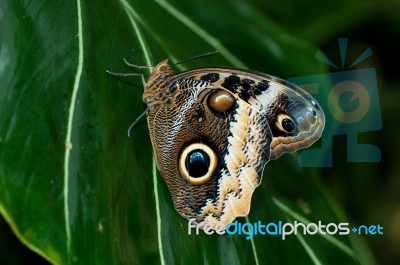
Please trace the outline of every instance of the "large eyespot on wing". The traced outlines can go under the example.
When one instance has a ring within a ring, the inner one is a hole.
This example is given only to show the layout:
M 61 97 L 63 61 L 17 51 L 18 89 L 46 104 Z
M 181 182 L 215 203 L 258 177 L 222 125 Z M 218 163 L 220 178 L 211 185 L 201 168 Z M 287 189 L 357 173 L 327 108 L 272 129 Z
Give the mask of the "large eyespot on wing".
M 188 182 L 193 185 L 199 185 L 203 184 L 208 181 L 215 172 L 216 166 L 217 168 L 218 158 L 217 154 L 211 147 L 204 143 L 192 143 L 184 148 L 180 155 L 179 162 L 179 169 L 182 176 Z

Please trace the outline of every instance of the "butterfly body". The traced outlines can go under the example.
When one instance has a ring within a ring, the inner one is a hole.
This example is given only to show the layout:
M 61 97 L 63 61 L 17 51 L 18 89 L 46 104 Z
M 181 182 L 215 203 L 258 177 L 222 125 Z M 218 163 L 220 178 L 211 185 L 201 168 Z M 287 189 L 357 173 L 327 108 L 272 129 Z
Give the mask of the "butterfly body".
M 209 223 L 215 225 L 220 224 L 224 226 L 239 216 L 244 216 L 249 213 L 252 194 L 261 181 L 263 168 L 270 159 L 275 159 L 285 152 L 290 152 L 309 146 L 321 136 L 325 121 L 323 111 L 315 100 L 300 88 L 274 77 L 253 71 L 216 67 L 194 69 L 175 75 L 166 59 L 155 67 L 147 82 L 142 100 L 148 105 L 147 120 L 157 166 L 167 184 L 172 196 L 176 210 L 185 218 L 192 219 L 201 226 Z

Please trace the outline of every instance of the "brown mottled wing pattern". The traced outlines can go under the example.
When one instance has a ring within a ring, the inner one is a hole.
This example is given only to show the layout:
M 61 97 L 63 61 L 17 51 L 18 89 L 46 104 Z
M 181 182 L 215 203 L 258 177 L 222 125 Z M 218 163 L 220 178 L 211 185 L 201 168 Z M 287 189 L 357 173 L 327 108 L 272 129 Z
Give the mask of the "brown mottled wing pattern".
M 206 68 L 189 71 L 173 76 L 162 85 L 168 85 L 164 94 L 168 96 L 157 107 L 149 109 L 147 117 L 152 143 L 157 165 L 169 188 L 177 211 L 185 218 L 194 220 L 203 227 L 205 223 L 226 225 L 237 217 L 248 215 L 250 208 L 251 198 L 255 188 L 260 184 L 263 168 L 270 158 L 277 158 L 283 153 L 306 147 L 320 137 L 324 124 L 324 115 L 318 104 L 307 94 L 297 87 L 289 87 L 278 79 L 254 72 L 240 71 L 236 69 L 218 68 Z M 209 180 L 200 185 L 193 185 L 182 176 L 179 166 L 180 156 L 184 148 L 194 142 L 210 146 L 217 154 L 217 167 Z M 211 111 L 207 99 L 215 90 L 223 90 L 229 92 L 235 100 L 231 109 L 221 115 L 217 115 Z M 281 128 L 291 129 L 289 133 Z M 158 92 L 162 87 L 155 87 Z
M 236 103 L 233 111 L 225 117 L 217 117 L 208 110 L 203 101 L 213 89 L 207 82 L 199 82 L 200 86 L 184 87 L 188 80 L 180 84 L 179 92 L 172 98 L 172 104 L 163 106 L 155 111 L 149 111 L 148 116 L 149 127 L 158 167 L 169 187 L 177 211 L 187 219 L 195 218 L 197 223 L 221 223 L 226 224 L 234 220 L 238 216 L 248 215 L 253 190 L 259 185 L 263 167 L 268 160 L 270 143 L 271 139 L 266 118 L 239 99 Z M 208 143 L 217 150 L 218 158 L 218 164 L 217 169 L 209 181 L 201 185 L 192 185 L 179 175 L 178 163 L 182 148 L 194 141 Z

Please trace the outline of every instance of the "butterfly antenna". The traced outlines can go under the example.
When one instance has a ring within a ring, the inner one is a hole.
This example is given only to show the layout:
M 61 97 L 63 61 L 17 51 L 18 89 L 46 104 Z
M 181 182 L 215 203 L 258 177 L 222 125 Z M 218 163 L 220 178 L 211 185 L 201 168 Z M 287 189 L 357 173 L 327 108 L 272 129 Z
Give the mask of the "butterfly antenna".
M 107 73 L 113 76 L 119 77 L 123 76 L 121 77 L 132 76 L 142 76 L 142 74 L 138 73 L 118 73 L 107 70 L 106 71 Z
M 124 58 L 123 59 L 124 63 L 129 67 L 131 68 L 142 69 L 152 69 L 155 67 L 153 66 L 141 66 L 130 63 Z
M 173 66 L 191 61 L 197 59 L 206 57 L 211 56 L 218 54 L 219 54 L 219 51 L 212 51 L 214 52 L 210 52 L 195 56 L 185 60 L 178 62 L 174 64 L 173 65 Z

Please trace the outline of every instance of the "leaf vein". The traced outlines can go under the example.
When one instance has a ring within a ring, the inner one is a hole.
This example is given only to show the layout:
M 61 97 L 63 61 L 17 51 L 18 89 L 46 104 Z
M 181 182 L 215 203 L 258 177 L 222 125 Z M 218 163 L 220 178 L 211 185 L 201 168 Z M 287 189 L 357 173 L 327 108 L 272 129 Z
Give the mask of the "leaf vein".
M 260 265 L 259 264 L 257 253 L 257 250 L 254 242 L 254 238 L 252 236 L 251 239 L 250 239 L 253 252 L 253 253 L 255 260 L 256 265 Z M 247 223 L 250 223 L 249 217 L 247 216 L 246 215 L 245 219 Z
M 69 200 L 69 168 L 70 156 L 72 148 L 71 137 L 72 139 L 72 129 L 75 109 L 81 76 L 82 76 L 83 64 L 83 35 L 81 3 L 80 0 L 77 0 L 78 30 L 78 44 L 79 48 L 78 55 L 78 63 L 74 81 L 73 89 L 71 97 L 71 102 L 69 107 L 68 116 L 67 131 L 65 143 L 64 170 L 64 204 L 65 224 L 66 236 L 67 252 L 70 253 L 71 249 L 71 236 L 70 225 Z

